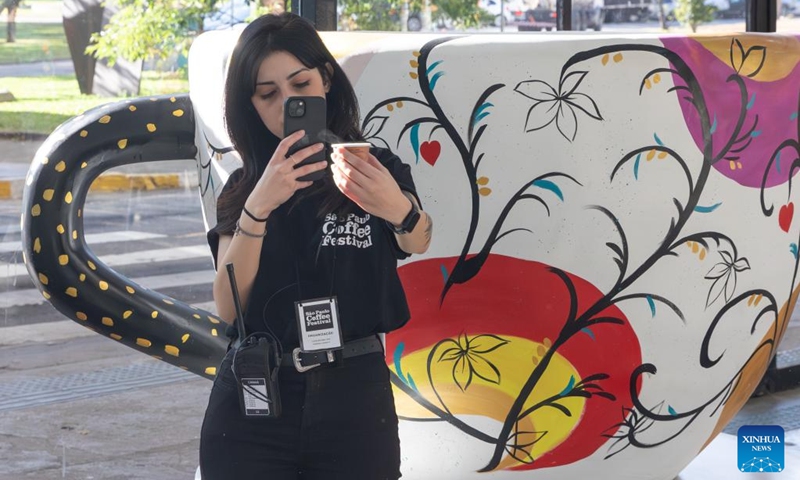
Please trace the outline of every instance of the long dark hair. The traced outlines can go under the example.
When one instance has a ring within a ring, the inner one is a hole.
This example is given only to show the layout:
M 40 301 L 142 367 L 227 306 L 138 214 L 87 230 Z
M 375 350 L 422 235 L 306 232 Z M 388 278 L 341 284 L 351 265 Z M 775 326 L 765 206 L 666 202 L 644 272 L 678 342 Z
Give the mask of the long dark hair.
M 330 87 L 326 96 L 327 110 L 327 129 L 340 141 L 355 142 L 364 141 L 359 125 L 359 111 L 356 95 L 348 78 L 310 23 L 296 14 L 285 13 L 278 15 L 269 14 L 258 18 L 244 29 L 232 53 L 225 86 L 224 116 L 228 135 L 243 161 L 243 177 L 229 190 L 230 194 L 221 196 L 218 203 L 219 231 L 232 231 L 246 200 L 281 140 L 267 129 L 254 107 L 251 99 L 255 92 L 258 70 L 263 60 L 274 52 L 286 52 L 292 54 L 307 68 L 316 68 Z M 338 190 L 329 174 L 324 179 L 305 189 L 298 191 L 294 198 L 320 195 L 321 199 L 319 215 L 332 211 L 349 212 L 354 204 Z M 332 68 L 332 75 L 327 68 Z

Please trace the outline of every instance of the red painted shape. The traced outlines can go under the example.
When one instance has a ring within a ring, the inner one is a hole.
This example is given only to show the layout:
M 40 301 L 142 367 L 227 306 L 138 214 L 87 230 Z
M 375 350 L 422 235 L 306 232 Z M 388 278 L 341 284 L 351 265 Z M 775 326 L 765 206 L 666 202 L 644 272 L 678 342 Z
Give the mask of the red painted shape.
M 399 343 L 404 343 L 404 354 L 427 348 L 446 338 L 455 338 L 462 333 L 472 336 L 486 333 L 517 336 L 541 343 L 547 338 L 555 342 L 567 320 L 570 308 L 570 296 L 564 282 L 545 264 L 499 255 L 490 255 L 478 274 L 468 282 L 452 287 L 440 307 L 440 297 L 444 283 L 442 266 L 451 271 L 457 258 L 428 259 L 404 265 L 399 270 L 412 314 L 411 320 L 402 329 L 387 335 L 387 359 L 391 364 L 394 352 Z M 642 363 L 638 338 L 623 313 L 615 306 L 610 306 L 593 317 L 613 317 L 622 320 L 624 324 L 603 324 L 591 327 L 594 338 L 585 333 L 577 333 L 557 350 L 576 368 L 582 378 L 599 373 L 609 374 L 609 379 L 594 382 L 617 398 L 613 401 L 596 396 L 588 400 L 584 412 L 572 412 L 582 418 L 567 440 L 531 464 L 514 468 L 527 470 L 573 463 L 590 455 L 608 440 L 602 434 L 614 434 L 613 426 L 623 420 L 621 409 L 632 405 L 629 389 L 630 373 Z M 595 286 L 575 275 L 567 274 L 574 285 L 577 299 L 577 317 L 603 296 Z M 534 369 L 530 359 L 520 358 L 519 368 Z M 492 453 L 487 449 L 487 462 Z M 570 379 L 564 378 L 564 387 Z
M 792 223 L 794 211 L 794 207 L 793 202 L 789 202 L 788 204 L 781 207 L 778 218 L 780 227 L 783 231 L 788 233 Z
M 420 152 L 424 160 L 432 166 L 434 166 L 439 157 L 441 150 L 441 144 L 437 141 L 426 142 L 421 143 Z

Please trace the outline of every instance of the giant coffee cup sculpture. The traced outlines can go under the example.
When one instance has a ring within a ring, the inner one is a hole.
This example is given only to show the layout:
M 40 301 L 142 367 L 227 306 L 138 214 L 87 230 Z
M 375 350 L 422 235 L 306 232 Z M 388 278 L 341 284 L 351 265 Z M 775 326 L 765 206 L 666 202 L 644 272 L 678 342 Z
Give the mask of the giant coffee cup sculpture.
M 399 267 L 413 316 L 404 328 L 387 336 L 387 353 L 401 427 L 404 476 L 417 479 L 471 479 L 673 478 L 720 432 L 750 396 L 775 352 L 796 300 L 800 222 L 794 222 L 793 176 L 799 170 L 800 44 L 795 37 L 754 35 L 708 37 L 482 36 L 392 36 L 342 60 L 360 96 L 364 132 L 372 144 L 393 148 L 411 167 L 425 208 L 436 221 L 435 241 L 426 255 L 413 257 Z M 158 159 L 197 158 L 205 218 L 213 225 L 215 198 L 238 161 L 222 126 L 221 98 L 226 62 L 238 33 L 206 33 L 195 42 L 190 59 L 190 95 L 139 99 L 90 111 L 56 130 L 33 161 L 24 197 L 23 224 L 27 266 L 40 291 L 67 317 L 136 349 L 210 378 L 224 350 L 218 318 L 122 278 L 94 256 L 83 241 L 81 210 L 91 180 L 110 166 Z M 352 34 L 327 34 L 331 47 L 364 42 Z

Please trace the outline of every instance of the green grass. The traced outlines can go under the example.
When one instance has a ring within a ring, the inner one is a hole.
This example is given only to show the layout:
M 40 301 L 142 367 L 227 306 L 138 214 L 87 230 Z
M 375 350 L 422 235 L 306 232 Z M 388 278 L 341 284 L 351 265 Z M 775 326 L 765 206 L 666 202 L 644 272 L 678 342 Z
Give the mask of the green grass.
M 0 102 L 0 133 L 41 133 L 48 134 L 63 122 L 92 108 L 103 104 L 120 100 L 122 98 L 90 96 L 81 95 L 75 76 L 65 76 L 0 78 L 0 89 L 9 89 L 17 100 L 13 102 Z M 144 71 L 139 96 L 189 92 L 188 81 L 179 74 Z
M 71 58 L 69 51 L 63 26 L 59 23 L 16 23 L 17 29 L 16 43 L 6 43 L 6 25 L 4 21 L 0 26 L 0 64 L 10 64 L 67 59 Z

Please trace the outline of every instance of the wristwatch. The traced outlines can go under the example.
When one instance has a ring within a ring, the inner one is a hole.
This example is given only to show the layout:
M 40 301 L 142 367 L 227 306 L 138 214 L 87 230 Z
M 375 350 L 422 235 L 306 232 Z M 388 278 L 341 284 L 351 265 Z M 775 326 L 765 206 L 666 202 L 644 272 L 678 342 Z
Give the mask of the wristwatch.
M 416 225 L 420 219 L 421 215 L 415 203 L 411 200 L 411 209 L 398 227 L 388 221 L 385 222 L 393 232 L 397 234 L 406 234 L 412 232 Z

